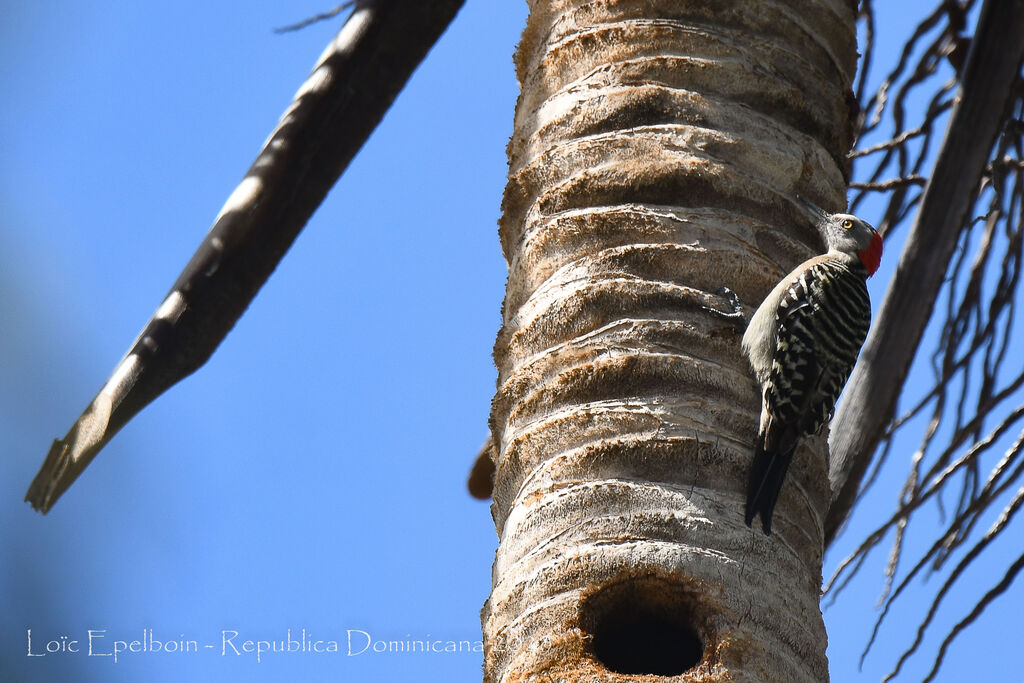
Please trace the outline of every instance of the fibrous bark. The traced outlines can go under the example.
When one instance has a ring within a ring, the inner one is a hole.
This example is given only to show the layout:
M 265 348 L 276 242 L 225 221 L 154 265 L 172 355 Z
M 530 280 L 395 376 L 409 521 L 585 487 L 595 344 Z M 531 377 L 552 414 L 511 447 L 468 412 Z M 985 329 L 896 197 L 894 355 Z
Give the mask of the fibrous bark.
M 811 439 L 799 450 L 775 515 L 776 531 L 770 538 L 743 525 L 744 489 L 760 408 L 758 389 L 738 348 L 743 324 L 732 317 L 723 286 L 735 292 L 748 314 L 787 271 L 822 247 L 794 202 L 798 193 L 834 211 L 844 205 L 846 153 L 851 141 L 850 85 L 856 62 L 853 7 L 847 2 L 535 1 L 515 60 L 522 91 L 517 107 L 500 236 L 510 271 L 495 359 L 500 374 L 491 417 L 497 463 L 492 510 L 500 540 L 484 615 L 485 680 L 644 680 L 647 675 L 681 674 L 680 680 L 827 681 L 824 629 L 819 607 L 824 519 L 829 499 L 825 438 Z

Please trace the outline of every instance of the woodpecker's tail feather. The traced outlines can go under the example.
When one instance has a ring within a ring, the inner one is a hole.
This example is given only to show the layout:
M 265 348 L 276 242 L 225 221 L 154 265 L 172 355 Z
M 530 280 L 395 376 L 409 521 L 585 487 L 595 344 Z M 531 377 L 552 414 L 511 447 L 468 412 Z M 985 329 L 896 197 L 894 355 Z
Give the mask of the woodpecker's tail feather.
M 746 525 L 750 527 L 755 516 L 760 512 L 764 534 L 770 535 L 772 515 L 789 465 L 793 455 L 792 451 L 784 453 L 767 452 L 759 443 L 750 472 L 745 518 Z

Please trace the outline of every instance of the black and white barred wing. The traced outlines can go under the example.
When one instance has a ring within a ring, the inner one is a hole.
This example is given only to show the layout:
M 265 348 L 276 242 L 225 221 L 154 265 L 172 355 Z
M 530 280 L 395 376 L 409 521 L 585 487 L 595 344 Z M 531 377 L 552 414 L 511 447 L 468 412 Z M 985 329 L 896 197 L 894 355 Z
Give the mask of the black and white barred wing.
M 830 419 L 839 395 L 851 372 L 867 333 L 871 314 L 864 273 L 855 272 L 841 263 L 824 260 L 813 265 L 792 283 L 780 305 L 777 319 L 779 340 L 765 397 L 773 419 L 787 426 L 794 439 L 803 434 L 816 433 Z

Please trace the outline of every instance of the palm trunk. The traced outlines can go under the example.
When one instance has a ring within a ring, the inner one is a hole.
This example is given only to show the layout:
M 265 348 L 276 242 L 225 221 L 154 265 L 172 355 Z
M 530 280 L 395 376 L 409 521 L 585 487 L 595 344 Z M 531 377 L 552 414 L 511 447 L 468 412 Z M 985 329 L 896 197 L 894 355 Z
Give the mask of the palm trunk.
M 775 514 L 775 533 L 768 537 L 743 525 L 744 487 L 758 421 L 759 392 L 738 349 L 743 324 L 730 318 L 723 285 L 737 294 L 748 313 L 789 269 L 822 246 L 794 203 L 796 193 L 834 210 L 844 203 L 846 153 L 851 140 L 850 85 L 856 62 L 853 2 L 694 2 L 679 0 L 535 0 L 516 60 L 522 91 L 516 111 L 500 235 L 510 272 L 495 356 L 500 376 L 490 422 L 498 445 L 493 514 L 500 537 L 490 597 L 484 609 L 485 681 L 511 681 L 542 673 L 542 680 L 632 680 L 622 675 L 691 673 L 694 680 L 827 681 L 826 637 L 819 607 L 824 519 L 829 499 L 824 437 L 799 449 Z

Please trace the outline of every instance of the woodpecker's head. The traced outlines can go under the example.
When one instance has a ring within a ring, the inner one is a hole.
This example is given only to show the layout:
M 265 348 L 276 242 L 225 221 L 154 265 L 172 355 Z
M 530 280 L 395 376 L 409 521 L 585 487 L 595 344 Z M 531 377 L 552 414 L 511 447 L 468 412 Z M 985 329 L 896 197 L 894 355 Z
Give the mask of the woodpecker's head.
M 797 196 L 800 201 L 812 216 L 819 230 L 825 239 L 829 250 L 857 257 L 871 276 L 879 267 L 882 251 L 882 238 L 876 230 L 866 222 L 850 214 L 830 214 L 802 197 Z

